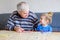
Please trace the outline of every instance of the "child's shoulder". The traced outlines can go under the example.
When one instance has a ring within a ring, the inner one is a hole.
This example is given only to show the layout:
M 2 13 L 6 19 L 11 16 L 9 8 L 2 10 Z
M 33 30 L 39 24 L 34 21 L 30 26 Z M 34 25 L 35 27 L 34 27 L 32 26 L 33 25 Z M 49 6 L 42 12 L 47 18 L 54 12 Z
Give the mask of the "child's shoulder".
M 39 23 L 38 26 L 40 28 L 43 26 Z
M 38 26 L 42 26 L 39 22 L 38 25 Z
M 47 28 L 52 29 L 52 26 L 50 25 L 47 26 L 49 27 Z
M 50 25 L 48 25 L 48 27 L 53 27 Z
M 48 28 L 51 33 L 52 31 L 52 26 L 50 25 L 48 25 Z

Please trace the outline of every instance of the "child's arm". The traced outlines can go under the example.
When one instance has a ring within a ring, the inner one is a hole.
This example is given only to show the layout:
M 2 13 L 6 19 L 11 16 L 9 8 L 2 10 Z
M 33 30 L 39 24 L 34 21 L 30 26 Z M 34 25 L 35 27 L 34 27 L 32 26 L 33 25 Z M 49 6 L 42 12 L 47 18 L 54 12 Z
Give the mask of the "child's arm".
M 49 32 L 52 32 L 52 28 L 51 26 Z

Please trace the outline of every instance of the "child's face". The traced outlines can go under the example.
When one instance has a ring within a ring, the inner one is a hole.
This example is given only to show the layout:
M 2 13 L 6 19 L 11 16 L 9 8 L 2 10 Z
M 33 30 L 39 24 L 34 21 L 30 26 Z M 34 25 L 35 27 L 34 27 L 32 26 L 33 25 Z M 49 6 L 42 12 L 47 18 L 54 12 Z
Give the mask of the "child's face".
M 47 24 L 48 24 L 48 19 L 47 21 L 46 16 L 41 16 L 40 19 L 40 24 L 44 25 Z

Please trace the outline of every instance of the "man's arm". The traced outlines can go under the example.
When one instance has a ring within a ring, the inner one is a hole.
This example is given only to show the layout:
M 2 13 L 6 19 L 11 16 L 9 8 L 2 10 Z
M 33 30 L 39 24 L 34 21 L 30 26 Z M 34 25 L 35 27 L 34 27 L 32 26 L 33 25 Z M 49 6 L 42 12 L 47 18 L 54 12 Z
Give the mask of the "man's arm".
M 18 12 L 14 11 L 10 16 L 7 22 L 6 27 L 7 30 L 13 30 L 15 25 L 14 22 L 14 15 Z
M 22 29 L 19 23 L 20 22 L 16 20 L 16 21 L 13 22 L 15 23 L 14 30 L 17 32 L 23 32 L 24 31 L 23 27 Z
M 18 23 L 13 21 L 11 18 L 9 18 L 7 24 L 7 29 L 9 30 L 13 30 L 17 32 L 23 32 L 25 30 L 23 29 L 22 29 Z
M 33 24 L 34 24 L 33 28 L 34 32 L 37 27 L 39 22 L 38 19 L 38 18 L 34 12 L 33 15 L 34 13 L 33 17 L 33 21 L 34 19 Z
M 38 19 L 35 19 L 33 29 L 35 32 L 38 25 L 39 22 Z
M 12 14 L 8 20 L 6 27 L 6 29 L 11 30 L 20 31 L 21 30 L 25 30 L 21 28 L 19 23 L 20 22 L 15 19 L 16 17 L 17 16 Z M 15 14 L 16 14 L 16 13 L 15 12 Z
M 7 22 L 6 29 L 9 30 L 13 30 L 15 25 L 12 19 L 10 17 Z

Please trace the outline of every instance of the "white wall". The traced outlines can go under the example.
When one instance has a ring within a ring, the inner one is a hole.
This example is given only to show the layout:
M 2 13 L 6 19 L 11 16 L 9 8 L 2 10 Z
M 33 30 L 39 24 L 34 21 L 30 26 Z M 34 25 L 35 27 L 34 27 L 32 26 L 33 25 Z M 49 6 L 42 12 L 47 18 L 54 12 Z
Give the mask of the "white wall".
M 5 0 L 0 0 L 0 13 L 8 12 L 9 7 L 9 3 L 8 2 L 10 1 L 7 0 L 3 1 Z
M 25 1 L 30 5 L 30 10 L 34 12 L 46 12 L 50 11 L 55 12 L 60 12 L 60 0 L 0 0 L 0 13 L 10 13 L 14 10 L 16 10 L 16 6 L 18 2 Z

